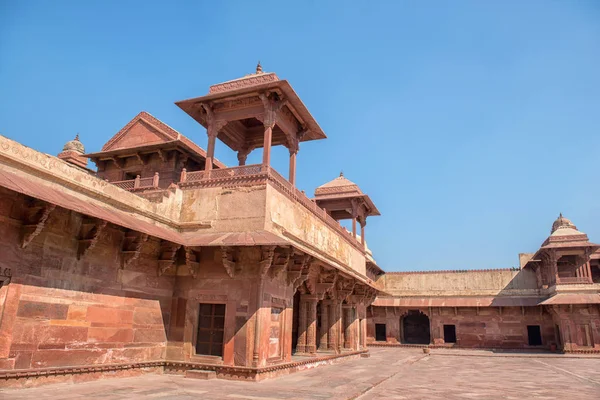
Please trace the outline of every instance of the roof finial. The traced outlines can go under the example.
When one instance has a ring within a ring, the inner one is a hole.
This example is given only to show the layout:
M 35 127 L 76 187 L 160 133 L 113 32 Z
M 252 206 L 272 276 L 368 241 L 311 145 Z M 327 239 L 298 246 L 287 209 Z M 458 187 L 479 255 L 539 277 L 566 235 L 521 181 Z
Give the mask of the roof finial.
M 340 171 L 340 177 L 343 177 L 344 176 L 343 171 Z
M 79 133 L 77 133 L 75 139 L 73 140 L 80 141 L 79 137 Z
M 563 218 L 562 212 L 559 213 L 559 218 Z
M 256 67 L 256 74 L 260 74 L 264 72 L 263 71 L 260 61 L 258 61 L 258 63 Z

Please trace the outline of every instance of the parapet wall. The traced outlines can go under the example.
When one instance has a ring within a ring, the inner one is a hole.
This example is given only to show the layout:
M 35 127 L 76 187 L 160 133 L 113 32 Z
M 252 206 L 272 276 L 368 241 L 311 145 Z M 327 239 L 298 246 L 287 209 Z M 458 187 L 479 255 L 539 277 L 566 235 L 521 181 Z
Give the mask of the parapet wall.
M 495 270 L 433 271 L 390 273 L 385 274 L 381 279 L 384 291 L 393 296 L 484 296 L 507 295 L 525 295 L 537 293 L 537 285 L 535 273 L 529 270 L 499 269 Z

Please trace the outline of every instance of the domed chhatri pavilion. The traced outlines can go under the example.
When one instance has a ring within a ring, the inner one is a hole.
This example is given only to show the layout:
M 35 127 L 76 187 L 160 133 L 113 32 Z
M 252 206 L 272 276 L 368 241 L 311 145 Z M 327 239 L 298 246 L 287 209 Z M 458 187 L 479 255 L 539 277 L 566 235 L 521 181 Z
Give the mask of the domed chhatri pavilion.
M 519 254 L 519 269 L 406 272 L 384 272 L 365 243 L 367 218 L 381 215 L 371 198 L 343 174 L 316 189 L 312 199 L 296 187 L 296 161 L 302 143 L 327 137 L 289 83 L 258 66 L 255 73 L 211 86 L 207 94 L 175 103 L 207 131 L 206 150 L 149 113 L 141 111 L 98 150 L 87 154 L 78 134 L 56 157 L 41 153 L 0 135 L 0 385 L 16 386 L 166 372 L 190 377 L 259 380 L 315 366 L 368 356 L 370 346 L 423 346 L 534 349 L 565 352 L 600 352 L 600 248 L 562 214 L 552 225 L 551 233 L 536 252 Z M 282 174 L 270 166 L 271 147 L 280 145 L 289 149 L 289 169 Z M 229 167 L 215 158 L 215 147 L 223 144 L 237 153 L 238 165 Z M 247 155 L 262 150 L 262 162 L 247 166 Z M 340 225 L 341 220 L 351 220 L 351 232 Z

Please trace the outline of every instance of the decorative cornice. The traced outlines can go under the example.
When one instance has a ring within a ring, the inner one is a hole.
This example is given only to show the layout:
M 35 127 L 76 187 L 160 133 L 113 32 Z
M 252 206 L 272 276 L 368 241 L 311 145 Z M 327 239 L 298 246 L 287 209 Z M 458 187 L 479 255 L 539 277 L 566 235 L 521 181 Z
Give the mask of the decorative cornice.
M 255 86 L 266 83 L 278 81 L 279 79 L 275 73 L 260 73 L 237 79 L 210 86 L 209 90 L 209 94 L 221 93 L 224 92 Z

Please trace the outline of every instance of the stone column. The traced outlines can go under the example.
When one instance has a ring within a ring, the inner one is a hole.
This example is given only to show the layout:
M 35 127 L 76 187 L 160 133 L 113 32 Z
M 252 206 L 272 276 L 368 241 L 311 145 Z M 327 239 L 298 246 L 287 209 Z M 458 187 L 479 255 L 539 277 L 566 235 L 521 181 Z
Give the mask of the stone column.
M 319 350 L 328 350 L 328 341 L 329 319 L 329 312 L 330 302 L 325 300 L 321 302 L 321 326 L 320 337 Z
M 246 165 L 247 153 L 242 153 L 244 152 L 240 151 L 237 156 L 238 160 L 239 166 L 243 166 Z
M 318 299 L 312 296 L 308 300 L 307 329 L 306 352 L 312 354 L 316 353 L 316 339 L 317 317 L 316 313 L 317 309 L 317 303 Z
M 292 185 L 295 186 L 296 176 L 296 161 L 297 151 L 291 150 L 290 149 L 290 153 L 289 174 L 289 180 Z
M 272 141 L 272 130 L 275 124 L 274 121 L 265 120 L 264 127 L 265 127 L 263 147 L 263 159 L 262 163 L 263 167 L 269 166 L 270 164 L 271 145 Z
M 593 283 L 592 275 L 591 270 L 591 265 L 589 261 L 585 264 L 585 270 L 590 283 Z
M 367 348 L 367 321 L 366 314 L 360 321 L 361 325 L 360 338 L 360 348 L 364 350 L 365 349 Z
M 307 303 L 304 297 L 306 295 L 301 295 L 299 306 L 299 313 L 298 336 L 298 340 L 296 348 L 296 353 L 306 353 L 307 335 Z
M 340 311 L 341 303 L 336 300 L 331 300 L 331 311 L 329 317 L 329 327 L 328 338 L 329 344 L 328 346 L 330 350 L 334 350 L 336 353 L 340 353 L 340 348 L 338 344 L 339 334 L 339 325 Z
M 216 139 L 217 135 L 216 132 L 210 132 L 209 128 L 208 135 L 208 139 L 207 156 L 205 162 L 205 166 L 204 170 L 207 171 L 211 170 L 213 165 L 214 154 L 215 148 Z
M 365 238 L 365 231 L 366 221 L 362 221 L 360 222 L 361 228 L 361 243 L 364 247 L 366 239 Z
M 224 127 L 227 123 L 226 121 L 216 120 L 213 112 L 211 108 L 207 106 L 203 106 L 207 114 L 207 129 L 208 139 L 207 154 L 205 162 L 205 171 L 209 171 L 213 168 L 213 163 L 216 140 L 220 129 Z M 210 173 L 206 174 L 210 176 Z
M 353 340 L 354 336 L 353 332 L 354 312 L 352 305 L 343 305 L 343 311 L 345 315 L 344 328 L 344 349 L 353 349 Z
M 342 341 L 341 337 L 342 323 L 342 302 L 339 300 L 332 300 L 331 305 L 331 311 L 328 340 L 329 338 L 329 349 L 335 351 L 337 355 L 342 352 Z

